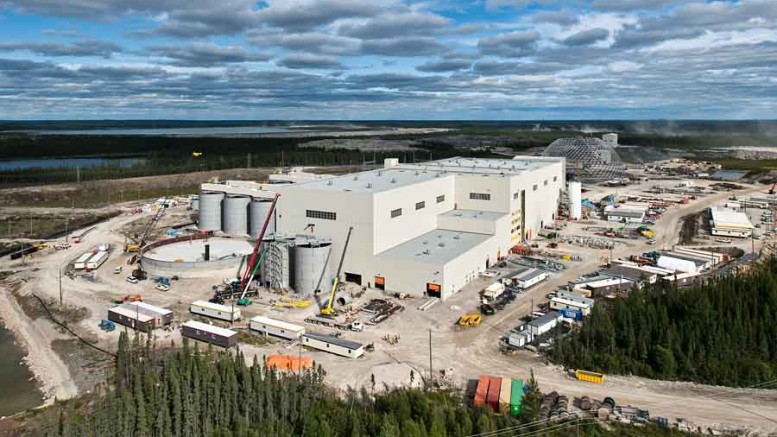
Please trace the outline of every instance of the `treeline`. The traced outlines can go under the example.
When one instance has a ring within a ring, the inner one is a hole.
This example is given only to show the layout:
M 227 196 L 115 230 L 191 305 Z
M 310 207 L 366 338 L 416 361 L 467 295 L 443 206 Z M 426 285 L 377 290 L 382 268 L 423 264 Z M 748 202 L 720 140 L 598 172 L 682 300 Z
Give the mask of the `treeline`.
M 582 328 L 558 339 L 550 355 L 553 360 L 571 367 L 608 373 L 631 374 L 660 379 L 692 381 L 709 384 L 744 387 L 775 380 L 777 371 L 777 259 L 772 258 L 759 265 L 749 274 L 720 276 L 689 289 L 678 289 L 667 284 L 633 291 L 626 297 L 597 303 L 590 316 L 584 319 Z
M 324 384 L 324 373 L 320 367 L 298 374 L 277 373 L 257 361 L 247 367 L 243 355 L 193 349 L 186 343 L 175 352 L 157 353 L 136 336 L 132 341 L 122 332 L 119 342 L 114 380 L 110 386 L 95 391 L 91 398 L 65 402 L 56 406 L 57 418 L 41 429 L 33 431 L 34 435 L 69 437 L 105 436 L 128 437 L 262 436 L 349 437 L 371 436 L 388 437 L 465 437 L 482 434 L 505 436 L 529 435 L 564 436 L 573 430 L 582 436 L 614 436 L 680 435 L 676 432 L 649 427 L 637 429 L 617 426 L 609 431 L 589 420 L 550 425 L 536 420 L 542 395 L 532 377 L 524 402 L 524 410 L 520 420 L 496 414 L 485 408 L 473 408 L 457 393 L 401 389 L 384 390 L 380 387 L 351 391 L 340 397 Z

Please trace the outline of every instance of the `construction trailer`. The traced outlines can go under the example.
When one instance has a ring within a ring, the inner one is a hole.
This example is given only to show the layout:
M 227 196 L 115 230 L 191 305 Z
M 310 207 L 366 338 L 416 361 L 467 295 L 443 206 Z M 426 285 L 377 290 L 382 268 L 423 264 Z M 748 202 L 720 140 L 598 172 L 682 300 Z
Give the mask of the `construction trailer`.
M 190 312 L 196 314 L 211 318 L 232 322 L 233 321 L 241 320 L 241 313 L 239 308 L 233 308 L 230 306 L 222 305 L 206 301 L 195 301 L 190 306 Z
M 74 265 L 73 266 L 75 270 L 83 270 L 87 268 L 86 263 L 87 265 L 87 261 L 95 254 L 92 252 L 86 252 L 74 261 Z
M 98 268 L 108 259 L 109 255 L 108 251 L 98 251 L 91 257 L 86 261 L 85 265 L 87 269 L 94 270 Z
M 142 302 L 138 301 L 136 302 L 126 302 L 119 305 L 108 310 L 108 320 L 118 323 L 131 328 L 146 331 L 167 326 L 173 322 L 174 315 L 172 311 Z
M 549 276 L 548 272 L 537 268 L 529 268 L 529 269 L 518 274 L 512 277 L 511 279 L 514 285 L 521 289 L 527 289 L 547 279 Z
M 364 348 L 362 344 L 357 342 L 351 341 L 328 335 L 306 333 L 301 336 L 302 344 L 307 347 L 335 354 L 341 356 L 351 358 L 358 358 L 364 354 Z
M 234 347 L 237 343 L 238 332 L 228 329 L 219 327 L 204 323 L 190 320 L 183 324 L 181 330 L 182 336 L 209 343 L 225 348 L 229 348 Z
M 549 307 L 554 310 L 572 310 L 581 312 L 583 316 L 590 314 L 591 309 L 592 305 L 588 303 L 570 299 L 565 297 L 553 297 L 549 303 Z
M 282 338 L 289 340 L 298 340 L 305 332 L 305 328 L 301 326 L 283 321 L 273 319 L 263 316 L 257 316 L 249 320 L 249 329 L 253 331 Z

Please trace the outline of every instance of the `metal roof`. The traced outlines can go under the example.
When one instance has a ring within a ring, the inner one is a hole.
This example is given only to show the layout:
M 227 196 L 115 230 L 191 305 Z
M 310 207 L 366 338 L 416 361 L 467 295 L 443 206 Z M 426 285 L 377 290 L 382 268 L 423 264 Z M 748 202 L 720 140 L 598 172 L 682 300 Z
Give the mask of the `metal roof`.
M 534 268 L 530 268 L 527 270 L 519 273 L 510 278 L 521 281 L 528 281 L 547 273 L 545 271 L 540 269 Z
M 712 226 L 715 227 L 728 228 L 753 229 L 754 227 L 745 213 L 736 211 L 726 208 L 716 208 L 714 207 L 710 209 L 712 217 Z
M 288 331 L 297 332 L 303 331 L 306 329 L 299 325 L 294 324 L 276 319 L 272 319 L 264 316 L 258 315 L 249 320 L 252 322 L 259 323 L 277 328 L 284 329 Z
M 440 229 L 436 229 L 378 254 L 379 257 L 402 258 L 424 263 L 444 264 L 460 256 L 491 238 L 491 235 Z
M 633 280 L 638 281 L 644 280 L 653 275 L 658 274 L 644 271 L 639 269 L 627 266 L 619 265 L 615 265 L 611 267 L 604 269 L 600 271 L 601 274 L 617 278 L 621 277 Z
M 454 209 L 438 215 L 441 217 L 454 217 L 466 219 L 484 220 L 489 221 L 493 221 L 505 216 L 506 214 L 502 213 L 486 211 Z
M 192 303 L 191 306 L 196 306 L 204 308 L 228 313 L 232 313 L 233 311 L 232 307 L 223 305 L 201 300 Z M 238 308 L 234 308 L 234 312 L 238 312 L 241 310 Z
M 400 168 L 409 168 L 433 170 L 434 169 L 456 173 L 494 174 L 499 175 L 504 174 L 515 175 L 543 168 L 563 161 L 563 158 L 546 157 L 516 156 L 512 159 L 492 159 L 455 157 L 441 160 L 411 164 L 400 164 Z
M 195 329 L 208 332 L 226 337 L 237 335 L 237 332 L 232 330 L 196 321 L 191 320 L 186 322 L 181 326 L 186 326 Z
M 307 337 L 316 340 L 321 341 L 352 350 L 356 350 L 362 347 L 362 344 L 354 341 L 347 340 L 332 336 L 328 335 L 314 334 L 310 333 L 302 334 L 302 337 Z
M 527 326 L 528 325 L 536 327 L 540 327 L 550 323 L 560 318 L 560 314 L 554 311 L 551 311 L 546 314 L 540 317 L 527 322 Z
M 134 311 L 136 308 L 131 308 L 136 306 L 140 312 L 150 315 L 164 316 L 167 315 L 172 314 L 172 311 L 164 308 L 154 306 L 147 303 L 141 302 L 128 302 L 121 305 L 128 308 Z
M 137 320 L 142 323 L 148 322 L 154 319 L 154 317 L 144 313 L 135 308 L 131 308 L 126 306 L 118 306 L 111 308 L 107 311 L 122 315 L 131 319 Z

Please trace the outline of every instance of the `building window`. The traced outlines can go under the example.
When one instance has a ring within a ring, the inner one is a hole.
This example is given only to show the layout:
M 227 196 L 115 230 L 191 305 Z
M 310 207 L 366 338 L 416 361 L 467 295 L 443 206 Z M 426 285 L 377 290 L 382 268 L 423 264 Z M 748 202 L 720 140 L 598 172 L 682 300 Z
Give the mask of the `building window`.
M 445 201 L 445 196 L 443 195 L 439 195 L 441 196 L 437 196 L 436 201 L 437 203 L 441 203 Z
M 557 176 L 554 176 L 553 178 L 553 182 L 556 182 L 557 180 Z
M 402 214 L 402 210 L 400 207 L 399 209 L 395 209 L 391 211 L 391 218 L 395 218 L 401 216 Z
M 538 185 L 536 184 L 534 185 L 533 186 L 533 191 L 537 191 L 538 187 Z
M 548 180 L 544 180 L 544 186 L 547 186 L 548 184 Z
M 490 194 L 488 193 L 470 193 L 470 199 L 473 200 L 490 200 L 491 198 Z
M 425 201 L 420 201 L 422 202 L 417 202 L 415 205 L 415 209 L 418 210 L 425 208 Z
M 330 220 L 336 220 L 336 212 L 323 211 L 315 210 L 306 210 L 306 217 L 309 218 L 321 219 Z
M 513 195 L 513 199 L 515 200 L 519 198 L 520 196 L 520 190 L 519 192 L 515 192 Z

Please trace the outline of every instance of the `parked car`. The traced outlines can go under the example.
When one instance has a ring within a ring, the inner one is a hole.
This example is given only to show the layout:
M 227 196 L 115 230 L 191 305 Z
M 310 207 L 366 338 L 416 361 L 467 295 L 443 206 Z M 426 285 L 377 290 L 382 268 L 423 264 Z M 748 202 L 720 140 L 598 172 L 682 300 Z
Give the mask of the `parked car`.
M 161 284 L 157 284 L 156 289 L 161 291 L 165 292 L 169 291 L 171 287 L 169 285 L 159 283 Z
M 133 284 L 137 284 L 139 282 L 138 279 L 133 276 L 128 276 L 125 281 Z
M 489 304 L 482 304 L 480 308 L 480 310 L 482 314 L 487 316 L 494 315 L 496 311 L 495 311 L 494 307 Z

